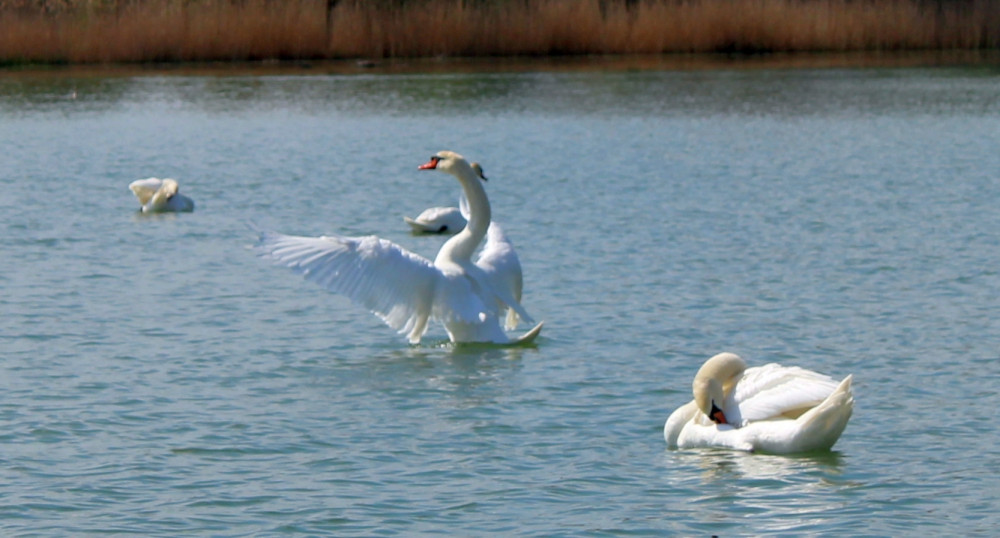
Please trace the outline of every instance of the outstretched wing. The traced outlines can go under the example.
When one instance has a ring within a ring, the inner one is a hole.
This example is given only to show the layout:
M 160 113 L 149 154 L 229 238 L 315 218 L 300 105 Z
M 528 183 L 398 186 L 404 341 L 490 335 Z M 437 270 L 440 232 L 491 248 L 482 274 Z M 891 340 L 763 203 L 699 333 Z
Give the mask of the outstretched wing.
M 411 343 L 417 343 L 425 332 L 432 310 L 435 288 L 443 276 L 430 261 L 391 242 L 374 236 L 356 237 L 325 236 L 319 237 L 293 236 L 263 231 L 255 248 L 258 253 L 294 270 L 309 280 L 329 290 L 343 295 L 373 312 L 399 333 L 406 333 Z
M 489 227 L 485 244 L 476 262 L 476 266 L 480 268 L 503 304 L 502 308 L 509 308 L 505 324 L 505 328 L 509 330 L 516 328 L 519 316 L 527 321 L 532 321 L 520 304 L 523 284 L 522 268 L 516 252 L 512 244 L 497 223 L 491 222 Z
M 152 198 L 160 188 L 162 184 L 162 180 L 158 178 L 153 177 L 149 178 L 136 180 L 129 184 L 129 188 L 139 200 L 141 205 L 146 205 Z

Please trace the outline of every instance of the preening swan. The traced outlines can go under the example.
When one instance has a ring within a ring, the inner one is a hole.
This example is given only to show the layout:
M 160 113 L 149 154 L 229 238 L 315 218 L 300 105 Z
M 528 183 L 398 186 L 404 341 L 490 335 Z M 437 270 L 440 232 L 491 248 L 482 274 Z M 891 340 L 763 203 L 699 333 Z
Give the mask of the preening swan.
M 327 236 L 319 237 L 301 237 L 268 232 L 262 233 L 256 248 L 260 254 L 294 270 L 327 289 L 344 295 L 369 309 L 397 331 L 406 334 L 410 343 L 418 343 L 432 319 L 442 323 L 452 342 L 517 343 L 532 341 L 541 330 L 541 323 L 519 338 L 511 340 L 499 324 L 503 308 L 508 308 L 527 321 L 532 321 L 509 288 L 500 284 L 492 265 L 481 262 L 484 256 L 490 261 L 490 250 L 485 250 L 478 263 L 472 263 L 471 257 L 487 233 L 491 219 L 491 208 L 479 176 L 460 154 L 442 150 L 418 169 L 447 171 L 458 179 L 469 202 L 470 210 L 467 225 L 442 246 L 433 262 L 389 241 L 374 236 L 358 237 Z
M 161 179 L 153 177 L 147 179 L 135 180 L 128 186 L 138 199 L 143 213 L 164 212 L 189 212 L 194 210 L 194 202 L 189 198 L 179 193 L 179 187 L 177 181 L 173 179 Z
M 713 447 L 781 454 L 830 449 L 839 438 L 853 411 L 852 378 L 851 374 L 839 383 L 827 376 L 797 367 L 786 367 L 775 364 L 749 368 L 740 356 L 726 352 L 712 357 L 698 370 L 693 383 L 694 400 L 674 411 L 665 423 L 664 437 L 669 447 L 686 448 Z

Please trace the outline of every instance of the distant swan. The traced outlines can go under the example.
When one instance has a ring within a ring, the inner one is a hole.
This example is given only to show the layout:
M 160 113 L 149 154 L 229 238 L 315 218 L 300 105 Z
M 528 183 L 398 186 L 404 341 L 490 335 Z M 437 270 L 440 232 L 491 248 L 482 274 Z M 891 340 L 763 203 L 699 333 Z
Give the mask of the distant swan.
M 686 448 L 713 447 L 781 454 L 830 449 L 840 437 L 852 413 L 853 401 L 850 374 L 839 384 L 828 376 L 796 367 L 785 367 L 773 364 L 748 369 L 743 359 L 734 353 L 720 353 L 707 361 L 698 371 L 693 382 L 694 399 L 671 414 L 664 426 L 664 437 L 669 447 Z
M 519 343 L 532 341 L 541 330 L 541 322 L 520 338 L 510 339 L 499 323 L 503 308 L 509 308 L 526 321 L 532 321 L 509 288 L 499 283 L 490 264 L 474 263 L 470 259 L 490 227 L 491 210 L 487 196 L 477 173 L 460 154 L 442 150 L 418 168 L 422 170 L 439 170 L 450 173 L 459 180 L 471 207 L 467 225 L 442 246 L 433 262 L 389 241 L 374 236 L 358 237 L 329 236 L 315 237 L 292 236 L 269 232 L 262 233 L 256 248 L 258 252 L 294 270 L 327 289 L 344 295 L 367 308 L 400 333 L 405 333 L 410 343 L 419 343 L 432 318 L 443 324 L 452 342 Z M 484 250 L 484 256 L 490 261 L 490 250 Z
M 403 217 L 405 222 L 409 225 L 414 233 L 456 233 L 463 229 L 466 225 L 467 221 L 460 211 L 458 207 L 433 207 L 427 209 L 422 212 L 415 218 Z
M 153 177 L 137 180 L 130 183 L 129 187 L 138 199 L 143 213 L 164 212 L 189 212 L 194 210 L 194 202 L 189 198 L 179 193 L 179 187 L 177 181 L 173 179 L 161 179 Z

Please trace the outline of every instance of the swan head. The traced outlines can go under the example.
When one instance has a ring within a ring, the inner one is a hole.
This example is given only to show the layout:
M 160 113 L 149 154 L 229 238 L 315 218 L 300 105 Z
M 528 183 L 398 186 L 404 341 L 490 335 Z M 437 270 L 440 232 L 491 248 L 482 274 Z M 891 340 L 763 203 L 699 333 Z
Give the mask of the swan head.
M 487 179 L 483 173 L 482 167 L 477 163 L 470 163 L 464 159 L 461 155 L 455 152 L 446 150 L 440 151 L 430 158 L 428 162 L 418 167 L 421 170 L 440 170 L 461 177 L 462 175 L 477 177 L 485 181 Z
M 164 192 L 166 196 L 166 200 L 169 200 L 179 193 L 179 185 L 177 181 L 173 179 L 164 179 L 160 188 Z
M 488 179 L 484 174 L 483 170 L 481 166 L 478 162 L 473 162 L 469 164 L 473 170 L 478 177 L 483 181 L 487 181 Z
M 728 392 L 731 391 L 736 382 L 746 369 L 746 362 L 735 353 L 725 352 L 714 356 L 704 363 L 695 376 L 692 387 L 695 402 L 699 410 L 713 421 L 719 424 L 729 424 L 722 409 Z

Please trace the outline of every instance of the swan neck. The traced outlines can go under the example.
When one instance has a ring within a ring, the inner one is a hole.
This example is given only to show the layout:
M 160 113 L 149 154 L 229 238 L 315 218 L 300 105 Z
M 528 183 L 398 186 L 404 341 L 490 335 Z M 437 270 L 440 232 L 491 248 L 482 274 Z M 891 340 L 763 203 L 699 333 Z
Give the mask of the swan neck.
M 711 416 L 712 405 L 723 407 L 725 401 L 746 369 L 746 363 L 737 355 L 730 353 L 720 353 L 710 359 L 700 368 L 695 377 L 692 388 L 697 405 L 705 414 Z
M 491 221 L 491 208 L 484 188 L 479 179 L 474 177 L 462 181 L 469 207 L 469 214 L 466 229 L 470 231 L 473 235 L 478 237 L 477 242 L 485 236 Z
M 471 169 L 462 168 L 452 172 L 462 185 L 468 204 L 467 226 L 446 242 L 439 253 L 437 260 L 442 261 L 462 262 L 469 261 L 486 234 L 491 221 L 491 208 L 484 188 L 479 179 Z

